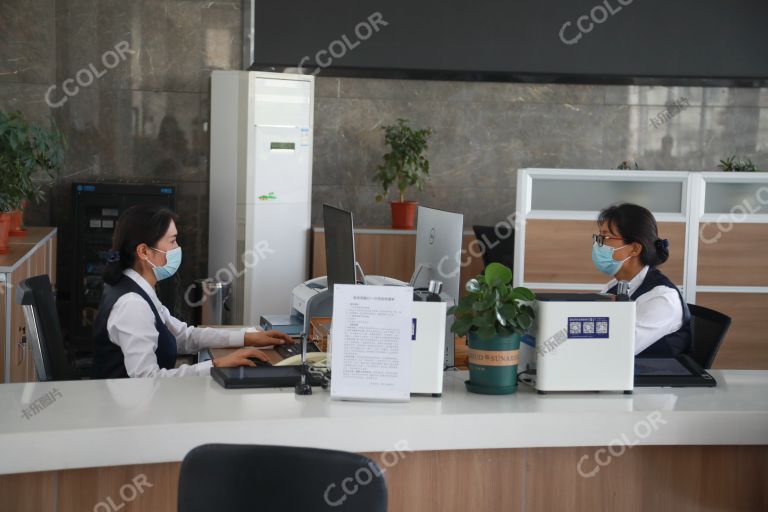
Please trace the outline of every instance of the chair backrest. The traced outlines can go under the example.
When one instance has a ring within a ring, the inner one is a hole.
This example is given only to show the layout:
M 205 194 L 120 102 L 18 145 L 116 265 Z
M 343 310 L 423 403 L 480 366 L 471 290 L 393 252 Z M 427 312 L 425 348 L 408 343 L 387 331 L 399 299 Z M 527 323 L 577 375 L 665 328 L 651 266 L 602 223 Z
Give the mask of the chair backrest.
M 22 305 L 25 317 L 27 344 L 31 351 L 39 381 L 77 380 L 80 376 L 69 362 L 64 344 L 56 306 L 54 293 L 48 275 L 39 275 L 22 281 L 17 288 L 16 297 L 16 303 Z
M 722 342 L 732 322 L 731 318 L 717 311 L 701 306 L 693 304 L 689 304 L 692 326 L 692 347 L 689 355 L 701 366 L 705 369 L 710 369 L 713 363 Z
M 484 249 L 483 254 L 484 265 L 487 266 L 493 262 L 501 263 L 512 269 L 514 258 L 514 229 L 507 223 L 501 223 L 496 226 L 490 226 L 474 225 L 473 229 L 476 239 L 482 244 Z
M 347 452 L 309 448 L 277 446 L 209 444 L 192 449 L 184 459 L 180 469 L 178 504 L 178 512 L 244 512 L 248 511 L 269 512 L 295 511 L 382 512 L 387 511 L 387 491 L 384 476 L 378 465 L 367 457 Z

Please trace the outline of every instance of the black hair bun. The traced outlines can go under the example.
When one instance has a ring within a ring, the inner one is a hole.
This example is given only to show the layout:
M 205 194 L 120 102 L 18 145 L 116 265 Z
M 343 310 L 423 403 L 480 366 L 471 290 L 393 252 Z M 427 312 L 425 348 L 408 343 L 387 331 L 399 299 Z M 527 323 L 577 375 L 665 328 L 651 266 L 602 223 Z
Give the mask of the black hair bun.
M 669 242 L 668 239 L 657 239 L 654 243 L 655 247 L 658 249 L 668 250 L 669 246 Z

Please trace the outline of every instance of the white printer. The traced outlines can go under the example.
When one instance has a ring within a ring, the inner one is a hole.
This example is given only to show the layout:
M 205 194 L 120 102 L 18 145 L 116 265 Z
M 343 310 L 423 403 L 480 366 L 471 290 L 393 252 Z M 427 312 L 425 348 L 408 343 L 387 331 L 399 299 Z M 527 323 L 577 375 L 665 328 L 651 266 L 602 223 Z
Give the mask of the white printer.
M 304 282 L 294 287 L 291 293 L 291 316 L 306 324 L 304 332 L 309 332 L 308 319 L 314 317 L 330 317 L 332 312 L 332 298 L 325 298 L 326 295 L 331 296 L 327 289 L 327 276 L 322 276 Z M 398 286 L 408 286 L 408 283 L 390 277 L 370 275 L 364 277 L 364 284 L 369 285 Z M 307 316 L 308 306 L 311 311 Z
M 530 381 L 540 393 L 555 391 L 620 391 L 631 393 L 634 386 L 635 305 L 633 301 L 615 302 L 610 297 L 598 294 L 554 293 L 538 294 L 533 304 L 536 316 L 530 331 L 534 336 L 525 335 L 521 344 L 518 371 L 524 371 L 523 380 Z

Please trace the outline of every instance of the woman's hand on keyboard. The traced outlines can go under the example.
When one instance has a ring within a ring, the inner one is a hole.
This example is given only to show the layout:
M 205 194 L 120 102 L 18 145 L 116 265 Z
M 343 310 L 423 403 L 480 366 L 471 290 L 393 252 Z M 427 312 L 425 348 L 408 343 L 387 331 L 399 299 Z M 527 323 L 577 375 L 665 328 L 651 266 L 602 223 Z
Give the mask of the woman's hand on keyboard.
M 268 363 L 269 359 L 261 350 L 253 348 L 243 348 L 234 351 L 223 357 L 213 359 L 213 367 L 228 367 L 251 366 L 256 366 L 256 364 L 248 358 L 257 358 Z
M 286 334 L 275 330 L 269 330 L 271 331 L 259 332 L 249 332 L 245 333 L 244 344 L 246 346 L 260 347 L 267 346 L 289 344 L 293 344 L 294 340 Z

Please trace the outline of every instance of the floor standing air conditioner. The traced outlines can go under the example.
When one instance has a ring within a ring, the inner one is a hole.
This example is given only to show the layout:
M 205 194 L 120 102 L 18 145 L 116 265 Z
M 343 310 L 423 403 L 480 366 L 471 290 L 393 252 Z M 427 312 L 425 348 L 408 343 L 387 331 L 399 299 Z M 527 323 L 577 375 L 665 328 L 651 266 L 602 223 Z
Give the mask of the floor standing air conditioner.
M 261 314 L 286 314 L 290 309 L 290 293 L 294 286 L 308 279 L 311 196 L 314 76 L 242 71 L 213 71 L 211 88 L 211 134 L 209 244 L 209 277 L 232 283 L 231 317 L 234 324 L 257 325 Z

